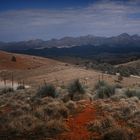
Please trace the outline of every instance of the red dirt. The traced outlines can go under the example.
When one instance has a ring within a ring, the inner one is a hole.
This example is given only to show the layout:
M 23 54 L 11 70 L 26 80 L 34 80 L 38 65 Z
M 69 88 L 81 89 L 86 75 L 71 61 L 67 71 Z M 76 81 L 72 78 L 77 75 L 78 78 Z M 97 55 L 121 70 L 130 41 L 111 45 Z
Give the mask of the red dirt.
M 69 131 L 67 132 L 65 132 L 59 136 L 58 140 L 86 140 L 90 139 L 90 138 L 93 134 L 92 132 L 92 134 L 87 130 L 86 126 L 89 122 L 94 120 L 96 117 L 96 108 L 95 110 L 94 105 L 88 102 L 84 104 L 86 105 L 86 106 L 84 110 L 78 114 L 70 118 L 69 117 L 66 123 L 68 127 Z M 94 136 L 98 137 L 97 133 L 96 135 L 95 133 Z

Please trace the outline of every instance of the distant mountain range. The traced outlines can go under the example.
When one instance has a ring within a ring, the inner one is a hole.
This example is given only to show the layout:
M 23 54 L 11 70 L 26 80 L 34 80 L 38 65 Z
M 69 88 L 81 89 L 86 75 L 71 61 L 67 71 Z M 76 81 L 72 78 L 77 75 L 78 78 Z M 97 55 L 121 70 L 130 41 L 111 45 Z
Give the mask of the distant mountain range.
M 122 35 L 111 37 L 98 37 L 90 35 L 86 36 L 78 37 L 65 37 L 61 39 L 54 39 L 46 41 L 41 40 L 39 39 L 27 41 L 18 42 L 6 43 L 0 42 L 0 49 L 2 50 L 19 53 L 23 53 L 28 54 L 41 56 L 46 57 L 56 57 L 54 58 L 61 57 L 69 56 L 72 57 L 79 57 L 88 59 L 92 59 L 105 60 L 109 60 L 114 63 L 115 62 L 111 60 L 121 59 L 121 60 L 125 58 L 134 59 L 139 59 L 140 57 L 140 36 L 138 35 L 130 35 L 126 33 L 120 34 Z
M 10 42 L 8 43 L 0 42 L 0 49 L 3 50 L 21 50 L 34 49 L 51 48 L 55 47 L 58 48 L 67 48 L 77 46 L 94 45 L 94 46 L 107 45 L 107 46 L 126 45 L 132 44 L 133 45 L 139 45 L 140 43 L 140 36 L 138 35 L 134 35 L 130 36 L 129 34 L 125 33 L 122 34 L 118 36 L 112 37 L 99 37 L 90 35 L 78 37 L 65 37 L 61 39 L 53 39 L 46 41 L 44 41 L 40 39 L 26 41 L 16 42 Z

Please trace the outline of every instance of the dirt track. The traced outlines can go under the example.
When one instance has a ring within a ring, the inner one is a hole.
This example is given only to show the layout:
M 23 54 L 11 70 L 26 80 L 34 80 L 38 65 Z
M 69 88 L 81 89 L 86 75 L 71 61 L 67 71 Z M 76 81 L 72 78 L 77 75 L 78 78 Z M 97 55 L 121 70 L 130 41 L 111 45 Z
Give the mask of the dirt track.
M 96 117 L 96 110 L 94 106 L 92 106 L 94 105 L 88 102 L 84 102 L 85 109 L 80 113 L 79 114 L 69 118 L 68 119 L 66 123 L 66 124 L 68 127 L 69 131 L 67 132 L 65 132 L 59 136 L 58 137 L 57 139 L 60 140 L 86 140 L 91 138 L 92 135 L 93 137 L 93 132 L 92 134 L 87 130 L 86 126 L 89 122 L 94 120 Z M 94 137 L 98 137 L 98 134 L 94 134 Z

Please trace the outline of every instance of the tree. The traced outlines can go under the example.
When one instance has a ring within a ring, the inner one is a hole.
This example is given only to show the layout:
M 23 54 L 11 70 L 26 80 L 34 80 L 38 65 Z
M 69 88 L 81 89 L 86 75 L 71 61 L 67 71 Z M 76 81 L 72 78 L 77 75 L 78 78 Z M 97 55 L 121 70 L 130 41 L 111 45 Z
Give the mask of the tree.
M 12 56 L 11 61 L 16 62 L 16 57 L 14 56 Z

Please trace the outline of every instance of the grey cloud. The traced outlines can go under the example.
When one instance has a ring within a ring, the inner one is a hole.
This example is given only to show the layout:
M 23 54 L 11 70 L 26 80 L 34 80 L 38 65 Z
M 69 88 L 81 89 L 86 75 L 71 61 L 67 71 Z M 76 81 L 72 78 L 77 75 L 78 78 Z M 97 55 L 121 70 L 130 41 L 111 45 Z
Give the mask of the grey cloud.
M 140 34 L 140 19 L 130 16 L 130 15 L 134 14 L 138 14 L 139 17 L 140 10 L 139 1 L 132 2 L 131 0 L 124 4 L 124 3 L 107 0 L 108 1 L 101 1 L 98 3 L 89 5 L 88 7 L 80 8 L 74 9 L 76 8 L 71 8 L 60 10 L 38 9 L 14 10 L 12 11 L 0 12 L 0 40 L 8 41 L 17 40 L 26 40 L 34 38 L 41 38 L 46 40 L 52 38 L 59 38 L 65 36 L 78 36 L 87 34 L 91 34 L 105 36 L 109 36 L 122 33 L 123 32 L 127 32 L 131 34 L 137 33 Z

